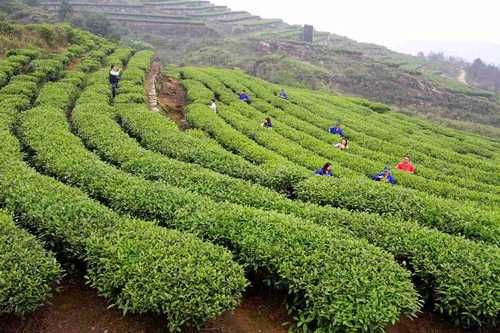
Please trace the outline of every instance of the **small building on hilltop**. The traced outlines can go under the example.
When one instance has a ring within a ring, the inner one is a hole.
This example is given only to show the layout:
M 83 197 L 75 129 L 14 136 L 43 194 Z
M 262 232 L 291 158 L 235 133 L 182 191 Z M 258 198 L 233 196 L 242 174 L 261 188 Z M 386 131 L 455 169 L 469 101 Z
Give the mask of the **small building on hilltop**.
M 308 43 L 312 43 L 314 38 L 314 27 L 311 25 L 304 25 L 304 27 L 303 40 Z

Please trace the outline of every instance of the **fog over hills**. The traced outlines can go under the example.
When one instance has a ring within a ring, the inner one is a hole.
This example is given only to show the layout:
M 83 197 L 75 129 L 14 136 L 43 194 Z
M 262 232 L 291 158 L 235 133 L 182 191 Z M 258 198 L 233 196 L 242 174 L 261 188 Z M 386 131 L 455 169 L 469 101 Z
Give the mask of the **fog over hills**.
M 441 52 L 448 56 L 453 56 L 462 58 L 467 61 L 471 62 L 480 57 L 484 62 L 500 66 L 500 44 L 484 42 L 460 42 L 438 41 L 409 41 L 390 47 L 397 51 L 414 55 L 421 51 L 427 54 L 430 52 Z

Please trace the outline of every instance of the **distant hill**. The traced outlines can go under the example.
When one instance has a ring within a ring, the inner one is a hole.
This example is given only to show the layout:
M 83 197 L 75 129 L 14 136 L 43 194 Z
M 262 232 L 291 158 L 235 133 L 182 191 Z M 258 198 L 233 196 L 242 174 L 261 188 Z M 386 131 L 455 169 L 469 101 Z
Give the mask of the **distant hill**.
M 103 15 L 126 31 L 126 38 L 145 41 L 155 46 L 160 56 L 166 63 L 234 67 L 239 67 L 250 73 L 280 84 L 332 90 L 368 98 L 390 104 L 408 113 L 416 113 L 430 118 L 455 122 L 472 122 L 500 128 L 500 106 L 496 92 L 460 82 L 458 78 L 468 83 L 463 76 L 464 64 L 438 59 L 434 60 L 402 54 L 374 44 L 359 43 L 345 37 L 326 32 L 315 31 L 313 43 L 304 42 L 302 26 L 290 25 L 278 18 L 274 19 L 262 18 L 245 11 L 234 11 L 225 6 L 217 6 L 208 1 L 191 0 L 135 1 L 103 0 L 70 1 L 75 13 L 93 12 Z M 43 0 L 39 3 L 47 12 L 56 13 L 61 1 Z
M 472 62 L 478 58 L 482 59 L 485 63 L 494 64 L 500 67 L 500 44 L 480 42 L 458 42 L 436 41 L 409 41 L 396 46 L 395 44 L 394 49 L 400 52 L 416 55 L 419 52 L 423 52 L 427 54 L 431 52 L 438 53 L 443 53 L 449 56 L 459 57 L 469 62 Z

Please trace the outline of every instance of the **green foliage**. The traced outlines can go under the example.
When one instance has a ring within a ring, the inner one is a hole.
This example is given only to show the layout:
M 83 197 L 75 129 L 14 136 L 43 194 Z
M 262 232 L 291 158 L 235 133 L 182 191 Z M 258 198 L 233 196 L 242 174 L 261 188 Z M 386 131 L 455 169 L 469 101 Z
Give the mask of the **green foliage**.
M 497 247 L 473 242 L 420 226 L 416 223 L 407 221 L 408 216 L 401 220 L 386 216 L 382 218 L 372 214 L 354 213 L 322 206 L 310 210 L 287 207 L 287 211 L 325 225 L 343 226 L 361 237 L 391 252 L 413 271 L 431 288 L 440 292 L 431 294 L 436 310 L 447 314 L 467 326 L 494 323 L 500 305 L 495 299 L 498 294 L 498 277 L 490 268 L 498 266 L 499 256 Z M 259 137 L 255 133 L 261 130 L 257 121 L 264 115 L 253 108 L 293 125 L 296 131 L 286 127 L 284 123 L 274 122 L 273 132 L 282 134 L 312 151 L 328 154 L 334 149 L 320 146 L 321 142 L 313 140 L 299 131 L 304 131 L 324 141 L 332 143 L 338 142 L 323 130 L 332 124 L 332 120 L 324 122 L 320 128 L 308 122 L 315 118 L 318 104 L 307 103 L 307 111 L 294 105 L 304 101 L 302 94 L 290 93 L 292 101 L 283 101 L 275 96 L 277 88 L 246 76 L 242 77 L 232 72 L 217 70 L 198 70 L 184 67 L 180 71 L 184 79 L 189 78 L 186 88 L 199 89 L 191 94 L 188 90 L 188 96 L 206 96 L 212 92 L 223 102 L 231 104 L 232 108 L 225 107 L 219 103 L 219 112 L 216 116 L 204 105 L 199 104 L 205 97 L 191 98 L 195 103 L 188 106 L 188 118 L 195 127 L 202 128 L 224 145 L 250 159 L 258 156 L 246 147 L 250 144 L 239 136 L 235 128 L 240 130 L 262 145 L 268 145 L 273 141 L 263 136 Z M 362 181 L 347 170 L 341 179 L 325 179 L 317 176 L 299 184 L 299 198 L 323 204 L 334 201 L 321 201 L 320 197 L 336 198 L 335 205 L 359 211 L 371 211 L 381 213 L 409 213 L 419 212 L 420 216 L 413 216 L 420 223 L 427 223 L 432 227 L 441 222 L 440 229 L 449 232 L 455 228 L 455 233 L 462 234 L 465 230 L 472 239 L 481 234 L 495 244 L 498 237 L 498 212 L 490 212 L 467 204 L 444 200 L 401 188 L 387 187 L 366 179 Z M 343 153 L 334 154 L 336 161 L 352 160 L 348 168 L 358 168 L 356 162 L 364 168 L 369 161 Z M 254 98 L 250 106 L 237 102 L 235 92 L 250 87 Z M 159 179 L 168 179 L 137 163 L 135 171 Z M 285 154 L 290 142 L 281 139 L 273 147 L 281 154 Z M 284 209 L 282 205 L 269 197 L 268 205 L 277 210 Z M 468 179 L 461 179 L 473 189 L 479 185 Z M 480 301 L 476 294 L 481 289 L 486 302 Z M 377 160 L 378 155 L 368 151 L 362 152 Z M 183 187 L 201 191 L 194 185 L 184 184 Z M 308 158 L 303 155 L 296 159 L 299 164 Z M 487 282 L 488 286 L 476 287 L 479 281 Z M 300 192 L 304 184 L 310 185 L 305 192 Z M 481 267 L 481 278 L 477 276 L 477 267 Z M 227 200 L 236 200 L 230 194 L 226 194 Z M 429 185 L 425 189 L 429 191 L 437 190 Z M 232 126 L 228 126 L 221 118 L 228 120 Z M 423 178 L 419 186 L 427 186 Z M 491 195 L 491 200 L 498 200 L 498 196 Z M 191 79 L 199 80 L 203 85 L 197 84 Z M 487 303 L 487 309 L 477 310 Z M 467 192 L 456 187 L 456 192 Z M 148 163 L 153 164 L 155 159 L 149 159 Z M 257 204 L 249 199 L 248 204 Z M 217 76 L 221 82 L 213 81 Z M 440 127 L 433 131 L 444 131 Z M 293 154 L 289 154 L 289 158 L 296 158 Z M 256 97 L 266 98 L 264 102 Z M 416 176 L 409 176 L 408 182 Z M 227 132 L 232 134 L 229 141 Z M 458 249 L 465 250 L 460 255 Z M 363 183 L 358 187 L 357 180 Z
M 449 316 L 459 317 L 469 326 L 478 322 L 490 323 L 494 318 L 499 306 L 495 302 L 495 291 L 498 285 L 498 275 L 493 271 L 499 267 L 498 262 L 500 253 L 496 247 L 487 247 L 456 237 L 449 236 L 435 230 L 424 228 L 413 222 L 384 218 L 375 215 L 355 213 L 342 210 L 291 201 L 269 190 L 238 179 L 219 174 L 195 165 L 177 161 L 141 148 L 135 140 L 127 136 L 112 119 L 113 109 L 106 105 L 88 104 L 77 107 L 73 114 L 73 124 L 79 135 L 89 148 L 97 152 L 106 160 L 118 165 L 125 171 L 153 180 L 166 182 L 177 187 L 208 196 L 213 200 L 221 202 L 226 201 L 295 215 L 302 218 L 309 219 L 319 224 L 336 228 L 340 226 L 350 230 L 358 237 L 367 239 L 372 243 L 392 253 L 414 271 L 425 286 L 420 286 L 424 294 L 429 294 L 436 308 Z M 458 275 L 464 280 L 455 281 Z
M 233 262 L 231 256 L 226 250 L 200 241 L 193 236 L 163 229 L 153 223 L 123 218 L 85 196 L 82 192 L 61 184 L 51 178 L 42 176 L 26 166 L 22 160 L 19 144 L 10 131 L 15 115 L 15 108 L 0 109 L 0 137 L 2 144 L 0 151 L 0 202 L 19 215 L 22 224 L 44 237 L 66 254 L 84 260 L 87 265 L 89 283 L 112 303 L 125 312 L 141 313 L 152 312 L 166 316 L 171 331 L 177 331 L 185 325 L 199 326 L 207 320 L 235 307 L 242 295 L 242 291 L 246 284 L 241 267 Z M 45 105 L 27 112 L 44 114 L 43 110 L 52 109 L 64 115 L 63 109 L 67 108 L 73 97 L 71 93 L 55 101 L 40 95 L 38 99 Z M 57 82 L 41 92 L 49 95 L 57 91 Z M 62 109 L 53 109 L 56 105 Z
M 113 24 L 106 15 L 100 13 L 88 12 L 80 12 L 71 16 L 70 21 L 72 25 L 79 28 L 90 32 L 97 35 L 114 40 L 120 40 L 121 31 L 118 27 Z
M 41 53 L 40 50 L 36 49 L 29 48 L 25 48 L 23 49 L 19 49 L 9 50 L 11 51 L 7 52 L 7 56 L 9 57 L 12 55 L 22 55 L 30 57 L 31 59 L 35 59 L 39 57 L 40 57 Z
M 53 254 L 45 251 L 41 243 L 32 236 L 15 226 L 10 216 L 0 210 L 0 276 L 2 277 L 0 283 L 0 313 L 13 313 L 19 315 L 27 314 L 32 312 L 47 301 L 51 295 L 52 288 L 59 278 L 61 273 L 60 267 Z
M 21 128 L 22 137 L 34 152 L 34 160 L 49 172 L 67 182 L 78 185 L 96 197 L 103 198 L 113 208 L 121 212 L 159 221 L 165 225 L 192 232 L 204 238 L 231 248 L 248 269 L 268 273 L 272 281 L 287 288 L 291 294 L 296 296 L 291 306 L 301 319 L 301 324 L 314 329 L 334 330 L 354 327 L 360 330 L 380 329 L 388 323 L 396 320 L 400 314 L 413 314 L 420 304 L 409 280 L 409 275 L 394 263 L 391 256 L 376 248 L 353 239 L 344 231 L 324 228 L 289 216 L 223 203 L 216 203 L 211 200 L 162 183 L 149 182 L 117 170 L 102 162 L 84 148 L 80 140 L 72 135 L 67 126 L 64 112 L 53 108 L 40 108 L 26 112 Z M 365 300 L 352 305 L 352 299 Z
M 129 58 L 131 57 L 133 52 L 132 49 L 128 48 L 117 48 L 113 53 L 113 54 L 107 57 L 106 62 L 109 65 L 116 65 L 120 66 L 123 65 L 128 62 Z
M 41 90 L 39 96 L 35 102 L 35 106 L 45 106 L 50 105 L 62 109 L 66 108 L 73 102 L 76 97 L 77 91 L 77 85 L 72 82 L 52 82 L 46 84 Z
M 29 63 L 32 58 L 28 55 L 22 54 L 23 50 L 19 49 L 8 53 L 7 58 L 0 60 L 0 88 L 7 84 L 12 77 L 13 76 L 19 74 L 23 69 Z
M 276 281 L 288 285 L 291 292 L 300 295 L 304 293 L 308 302 L 295 304 L 303 315 L 311 318 L 311 326 L 333 327 L 364 326 L 359 319 L 365 317 L 369 327 L 380 327 L 397 318 L 400 313 L 412 313 L 417 304 L 404 271 L 397 269 L 390 257 L 366 244 L 352 240 L 347 235 L 322 228 L 284 216 L 254 210 L 227 204 L 215 204 L 210 199 L 196 196 L 170 186 L 145 181 L 110 168 L 88 153 L 77 138 L 72 137 L 65 123 L 64 114 L 55 109 L 38 109 L 27 112 L 22 128 L 26 141 L 36 153 L 37 164 L 46 166 L 53 175 L 64 175 L 65 180 L 83 187 L 95 196 L 106 198 L 110 206 L 119 211 L 145 218 L 159 220 L 164 224 L 191 231 L 207 239 L 227 245 L 237 253 L 240 261 L 250 268 L 268 270 L 275 275 Z M 333 307 L 337 308 L 354 297 L 368 299 L 368 304 L 357 304 L 355 308 L 337 313 L 333 316 L 319 314 Z M 393 288 L 398 290 L 397 297 L 388 290 Z M 360 275 L 359 279 L 353 279 L 355 270 Z M 380 284 L 386 285 L 389 276 L 391 280 L 387 289 Z M 62 155 L 58 152 L 63 146 L 66 153 Z M 37 139 L 41 132 L 45 133 L 42 140 Z M 329 285 L 333 292 L 324 292 Z M 368 285 L 361 276 L 368 277 Z M 343 293 L 334 292 L 338 287 Z M 335 277 L 332 282 L 330 276 Z
M 124 106 L 117 109 L 120 122 L 127 131 L 137 138 L 150 149 L 158 151 L 170 157 L 187 162 L 199 164 L 222 173 L 231 175 L 235 177 L 252 180 L 259 179 L 265 179 L 265 175 L 257 167 L 246 161 L 242 158 L 226 151 L 216 144 L 212 142 L 198 140 L 190 136 L 185 135 L 178 130 L 176 124 L 167 120 L 164 116 L 157 114 L 151 113 L 142 105 L 128 106 Z
M 471 205 L 446 200 L 422 194 L 417 194 L 413 191 L 398 187 L 375 183 L 369 179 L 350 179 L 340 178 L 326 179 L 314 177 L 303 182 L 297 186 L 297 196 L 303 200 L 325 205 L 339 206 L 354 210 L 399 216 L 402 218 L 414 220 L 424 225 L 437 228 L 442 231 L 453 234 L 462 235 L 468 238 L 484 240 L 498 245 L 500 238 L 500 229 L 498 211 L 483 211 Z
M 391 109 L 388 105 L 381 103 L 372 102 L 368 100 L 365 99 L 355 98 L 348 99 L 356 104 L 367 107 L 373 111 L 376 112 L 380 113 L 384 113 L 390 111 L 391 111 Z

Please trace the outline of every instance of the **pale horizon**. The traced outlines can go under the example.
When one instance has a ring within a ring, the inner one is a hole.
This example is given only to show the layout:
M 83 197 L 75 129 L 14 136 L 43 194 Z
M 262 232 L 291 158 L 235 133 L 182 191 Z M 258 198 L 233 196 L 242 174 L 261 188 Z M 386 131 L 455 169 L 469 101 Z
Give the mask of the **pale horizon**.
M 347 37 L 360 42 L 382 45 L 397 51 L 401 51 L 401 45 L 414 41 L 472 44 L 484 43 L 489 44 L 495 44 L 500 49 L 500 24 L 495 24 L 500 8 L 500 3 L 486 0 L 466 1 L 457 2 L 449 0 L 433 1 L 427 0 L 411 3 L 405 1 L 391 0 L 372 1 L 368 0 L 333 1 L 329 2 L 314 0 L 295 2 L 271 1 L 255 0 L 250 2 L 241 0 L 212 0 L 216 5 L 225 5 L 234 10 L 244 10 L 264 18 L 280 18 L 290 24 L 311 24 L 319 31 L 326 31 Z

